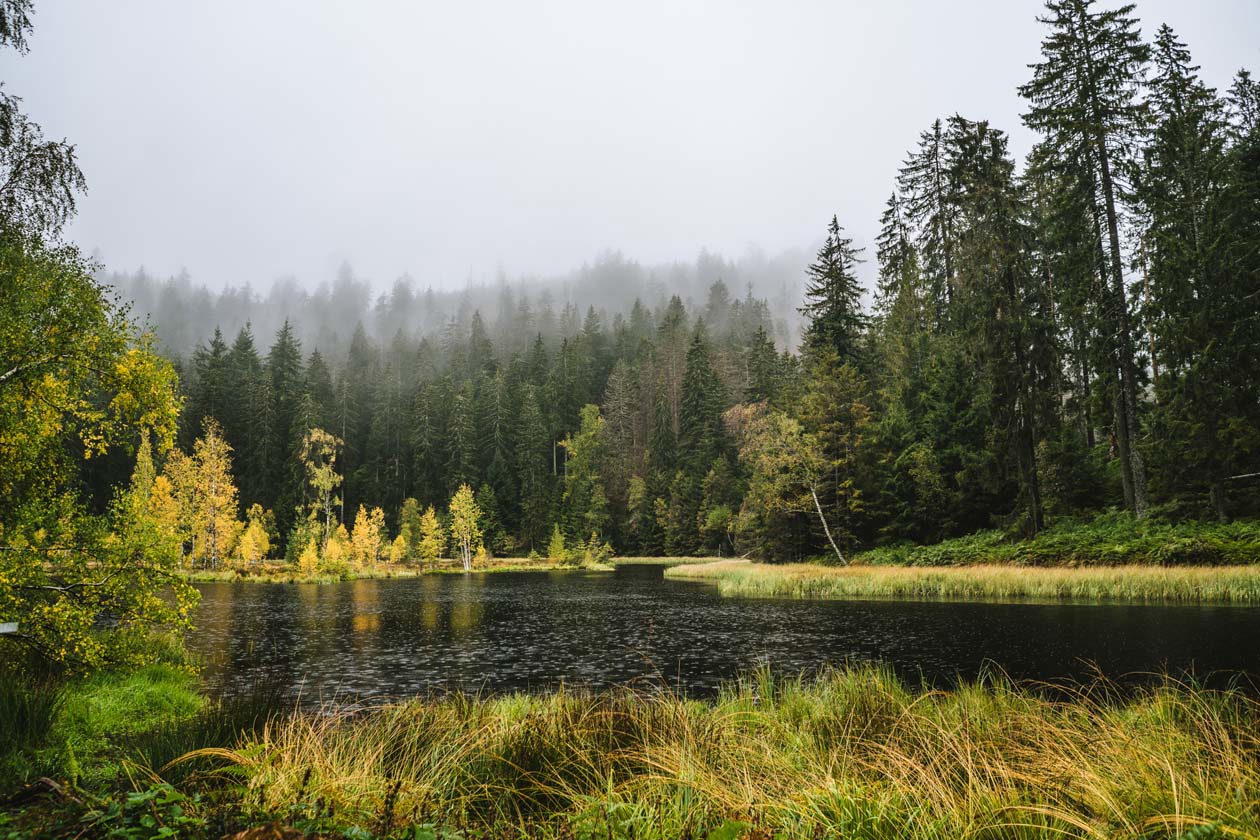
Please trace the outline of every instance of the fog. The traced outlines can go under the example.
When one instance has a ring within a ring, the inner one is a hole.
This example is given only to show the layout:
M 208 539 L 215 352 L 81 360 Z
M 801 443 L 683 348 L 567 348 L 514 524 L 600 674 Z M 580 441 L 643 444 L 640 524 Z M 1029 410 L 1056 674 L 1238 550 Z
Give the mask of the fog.
M 833 212 L 862 245 L 871 243 L 899 161 L 931 119 L 957 111 L 1010 131 L 1017 156 L 1030 146 L 1016 90 L 1038 52 L 1040 3 L 1023 0 L 859 2 L 683 2 L 399 3 L 290 2 L 208 3 L 51 1 L 37 4 L 29 55 L 3 54 L 2 79 L 48 136 L 76 142 L 90 189 L 68 234 L 112 269 L 168 276 L 182 271 L 211 288 L 249 284 L 263 289 L 282 276 L 310 289 L 333 280 L 343 263 L 381 292 L 406 272 L 424 289 L 495 283 L 497 277 L 565 277 L 613 250 L 645 266 L 694 262 L 702 248 L 729 258 L 791 263 L 818 243 Z M 1208 83 L 1224 88 L 1239 66 L 1260 66 L 1260 4 L 1253 0 L 1140 0 L 1145 34 L 1166 20 L 1189 43 Z M 759 294 L 773 295 L 778 268 Z

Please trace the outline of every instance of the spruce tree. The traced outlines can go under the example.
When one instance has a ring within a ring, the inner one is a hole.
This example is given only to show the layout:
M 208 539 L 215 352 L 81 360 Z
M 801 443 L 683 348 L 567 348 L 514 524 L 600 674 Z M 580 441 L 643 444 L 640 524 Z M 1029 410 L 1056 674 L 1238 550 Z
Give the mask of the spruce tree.
M 552 519 L 552 441 L 539 405 L 536 389 L 531 385 L 526 385 L 522 391 L 518 414 L 514 458 L 520 487 L 521 533 L 523 544 L 533 551 L 541 547 L 547 535 L 548 526 Z
M 851 238 L 844 236 L 837 218 L 833 215 L 824 244 L 817 254 L 814 262 L 806 270 L 805 302 L 800 311 L 810 321 L 805 333 L 807 347 L 817 351 L 829 350 L 846 359 L 857 359 L 860 341 L 866 322 L 861 306 L 861 288 L 855 273 L 862 249 L 854 249 Z
M 916 244 L 922 256 L 923 271 L 928 287 L 928 296 L 934 323 L 939 330 L 945 327 L 954 284 L 954 250 L 957 233 L 957 213 L 954 201 L 954 191 L 948 175 L 950 152 L 941 120 L 937 119 L 928 130 L 921 133 L 917 149 L 909 155 L 898 174 L 897 184 L 904 201 L 904 224 L 917 231 Z
M 1103 308 L 1108 316 L 1106 334 L 1110 337 L 1114 382 L 1113 417 L 1127 507 L 1142 517 L 1148 506 L 1145 471 L 1136 440 L 1138 433 L 1138 376 L 1123 263 L 1117 166 L 1124 160 L 1145 118 L 1145 108 L 1138 94 L 1150 49 L 1142 42 L 1131 3 L 1109 10 L 1094 9 L 1094 0 L 1048 0 L 1046 17 L 1039 19 L 1051 29 L 1041 45 L 1042 61 L 1033 65 L 1033 78 L 1019 90 L 1029 104 L 1024 124 L 1044 134 L 1048 153 L 1064 165 L 1077 164 L 1076 174 L 1089 180 L 1089 190 L 1099 198 L 1101 221 L 1095 237 L 1097 250 L 1105 255 L 1106 297 Z

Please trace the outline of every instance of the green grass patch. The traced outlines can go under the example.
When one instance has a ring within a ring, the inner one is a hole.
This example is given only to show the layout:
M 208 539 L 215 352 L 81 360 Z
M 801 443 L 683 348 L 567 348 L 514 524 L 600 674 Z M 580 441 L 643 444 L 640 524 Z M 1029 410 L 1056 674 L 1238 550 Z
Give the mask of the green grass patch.
M 157 664 L 129 673 L 103 672 L 65 685 L 60 706 L 53 720 L 42 761 L 67 777 L 90 785 L 116 776 L 123 771 L 121 761 L 129 757 L 127 746 L 150 732 L 197 715 L 205 707 L 206 699 L 199 691 L 195 676 L 184 668 L 168 664 Z

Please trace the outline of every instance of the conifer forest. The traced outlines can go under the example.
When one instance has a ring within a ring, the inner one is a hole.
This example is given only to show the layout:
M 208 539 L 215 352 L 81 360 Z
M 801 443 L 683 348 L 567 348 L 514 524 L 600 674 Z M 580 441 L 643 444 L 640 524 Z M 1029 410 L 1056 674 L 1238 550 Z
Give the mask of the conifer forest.
M 615 254 L 578 274 L 570 300 L 520 283 L 438 295 L 407 277 L 376 297 L 346 266 L 335 282 L 310 293 L 282 283 L 265 296 L 240 288 L 213 294 L 185 279 L 116 274 L 107 280 L 148 317 L 181 382 L 180 446 L 188 452 L 213 419 L 230 449 L 241 515 L 257 504 L 274 517 L 273 547 L 293 557 L 311 499 L 300 452 L 314 427 L 336 436 L 337 521 L 350 529 L 360 508 L 382 510 L 388 534 L 415 533 L 415 510 L 444 509 L 459 486 L 470 486 L 487 518 L 487 550 L 499 555 L 542 551 L 555 524 L 572 541 L 596 537 L 621 555 L 737 554 L 784 562 L 901 542 L 929 543 L 993 527 L 1032 537 L 1056 519 L 1121 508 L 1134 514 L 1227 520 L 1257 514 L 1256 466 L 1260 451 L 1260 137 L 1260 84 L 1243 69 L 1226 92 L 1202 84 L 1189 49 L 1168 26 L 1141 37 L 1136 14 L 1055 3 L 1047 8 L 1042 58 L 1021 87 L 1025 121 L 1041 138 L 1026 160 L 1013 160 L 1003 128 L 978 115 L 944 114 L 907 141 L 903 167 L 888 174 L 888 199 L 874 246 L 857 248 L 840 219 L 819 220 L 823 244 L 804 272 L 804 296 L 792 310 L 740 283 L 740 266 L 705 254 L 698 264 L 653 273 Z M 576 304 L 601 289 L 643 291 L 614 305 Z M 877 286 L 866 295 L 856 272 L 863 260 L 878 266 Z M 215 312 L 230 329 L 200 320 Z

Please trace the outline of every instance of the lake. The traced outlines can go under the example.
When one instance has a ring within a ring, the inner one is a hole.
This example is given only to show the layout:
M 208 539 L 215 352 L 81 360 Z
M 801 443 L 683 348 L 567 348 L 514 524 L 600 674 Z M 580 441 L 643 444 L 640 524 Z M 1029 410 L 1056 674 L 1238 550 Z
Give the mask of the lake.
M 499 691 L 545 689 L 561 683 L 600 687 L 632 682 L 669 686 L 697 696 L 711 695 L 721 682 L 762 663 L 786 675 L 850 661 L 883 660 L 909 681 L 944 685 L 995 664 L 1019 680 L 1088 679 L 1094 664 L 1113 678 L 1153 671 L 1260 674 L 1260 609 L 1244 607 L 765 600 L 722 598 L 707 584 L 663 579 L 661 567 L 631 566 L 612 572 L 509 572 L 315 584 L 205 583 L 189 645 L 203 660 L 209 690 L 230 693 L 277 685 L 308 703 L 332 699 L 377 701 L 449 689 Z

